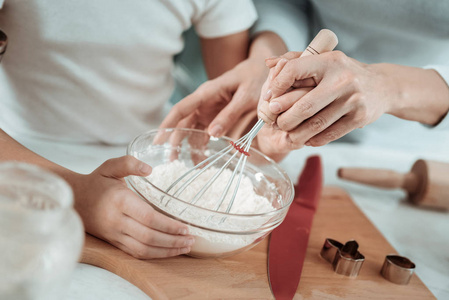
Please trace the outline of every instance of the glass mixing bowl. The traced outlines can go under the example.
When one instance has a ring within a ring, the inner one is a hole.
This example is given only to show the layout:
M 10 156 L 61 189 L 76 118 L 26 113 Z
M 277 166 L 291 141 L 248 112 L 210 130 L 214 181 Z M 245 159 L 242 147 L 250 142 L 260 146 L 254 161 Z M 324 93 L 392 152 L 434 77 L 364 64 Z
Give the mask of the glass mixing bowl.
M 189 233 L 195 237 L 195 242 L 188 255 L 201 258 L 214 258 L 230 256 L 247 250 L 253 247 L 263 240 L 267 235 L 283 221 L 293 200 L 294 192 L 292 181 L 283 169 L 267 156 L 256 150 L 250 149 L 244 173 L 252 182 L 256 194 L 267 198 L 274 209 L 264 213 L 248 213 L 242 214 L 221 212 L 196 205 L 182 199 L 182 195 L 176 198 L 151 182 L 146 177 L 130 176 L 126 178 L 127 182 L 133 190 L 158 211 L 189 226 Z M 205 131 L 190 129 L 157 129 L 142 134 L 135 138 L 128 146 L 127 153 L 148 164 L 154 168 L 159 165 L 178 160 L 186 164 L 189 168 L 230 145 L 231 139 L 225 137 L 221 138 L 210 137 Z M 220 169 L 232 155 L 228 155 L 213 164 Z M 241 154 L 239 152 L 226 168 L 233 170 Z M 236 200 L 233 207 L 240 204 Z

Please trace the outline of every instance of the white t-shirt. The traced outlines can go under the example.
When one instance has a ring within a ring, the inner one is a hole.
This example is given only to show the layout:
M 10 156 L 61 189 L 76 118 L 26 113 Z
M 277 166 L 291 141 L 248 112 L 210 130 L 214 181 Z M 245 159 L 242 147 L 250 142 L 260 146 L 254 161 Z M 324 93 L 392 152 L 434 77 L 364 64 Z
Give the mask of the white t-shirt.
M 136 135 L 159 125 L 165 114 L 168 100 L 173 90 L 171 71 L 173 67 L 173 57 L 183 49 L 182 32 L 193 25 L 200 37 L 211 38 L 224 36 L 248 29 L 254 22 L 257 16 L 251 0 L 156 0 L 134 1 L 104 0 L 60 0 L 56 1 L 36 0 L 6 0 L 0 12 L 0 27 L 8 36 L 8 48 L 0 65 L 0 127 L 15 138 L 24 136 L 80 143 L 126 144 Z
M 339 41 L 337 49 L 364 63 L 391 63 L 437 70 L 449 86 L 449 1 L 407 0 L 392 1 L 388 0 L 341 0 L 337 1 L 327 0 L 313 0 L 309 1 L 293 0 L 254 0 L 260 18 L 254 26 L 253 31 L 273 31 L 282 37 L 291 51 L 302 51 L 314 35 L 322 28 L 329 28 L 337 34 Z M 449 118 L 448 114 L 434 129 L 421 124 L 400 119 L 390 115 L 383 115 L 380 119 L 362 129 L 351 132 L 345 139 L 350 141 L 367 143 L 375 146 L 382 145 L 388 147 L 413 147 L 418 148 L 443 147 L 449 150 Z

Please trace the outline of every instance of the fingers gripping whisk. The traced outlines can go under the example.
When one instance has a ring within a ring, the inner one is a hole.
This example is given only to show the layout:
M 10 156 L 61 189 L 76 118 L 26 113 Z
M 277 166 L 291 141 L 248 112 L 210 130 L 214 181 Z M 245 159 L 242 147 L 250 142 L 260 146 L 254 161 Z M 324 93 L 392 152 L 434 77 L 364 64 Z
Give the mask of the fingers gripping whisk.
M 249 156 L 248 152 L 253 140 L 265 123 L 271 124 L 276 120 L 277 116 L 268 111 L 268 102 L 263 102 L 258 112 L 260 118 L 254 126 L 246 135 L 222 150 L 196 165 L 171 184 L 166 191 L 168 193 L 173 190 L 172 196 L 179 197 L 187 187 L 207 170 L 218 163 L 234 151 L 229 158 L 195 195 L 189 202 L 195 204 L 204 194 L 228 167 L 237 155 L 240 155 L 229 179 L 214 209 L 219 210 L 225 200 L 233 182 L 237 179 L 232 195 L 226 208 L 225 212 L 229 213 L 233 205 L 241 182 L 244 175 L 244 170 Z M 339 41 L 336 36 L 331 30 L 323 29 L 315 37 L 300 57 L 311 55 L 318 55 L 321 53 L 333 50 Z M 175 189 L 178 184 L 181 185 Z
M 243 176 L 246 163 L 249 156 L 249 151 L 252 141 L 260 130 L 264 125 L 264 122 L 261 118 L 247 134 L 227 147 L 194 166 L 181 176 L 167 188 L 166 192 L 171 194 L 175 197 L 179 197 L 186 189 L 192 183 L 207 170 L 216 165 L 222 160 L 229 157 L 218 170 L 195 195 L 189 202 L 194 205 L 213 184 L 225 170 L 229 167 L 232 162 L 237 160 L 236 164 L 232 172 L 232 174 L 214 208 L 214 210 L 219 210 L 229 192 L 234 181 L 236 180 L 230 200 L 224 212 L 229 213 L 233 205 Z

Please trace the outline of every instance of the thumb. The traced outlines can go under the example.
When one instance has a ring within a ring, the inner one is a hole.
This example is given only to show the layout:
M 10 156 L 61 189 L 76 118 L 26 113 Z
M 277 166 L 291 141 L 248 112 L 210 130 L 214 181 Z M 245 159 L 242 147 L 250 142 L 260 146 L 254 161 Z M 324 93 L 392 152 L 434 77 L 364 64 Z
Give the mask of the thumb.
M 119 178 L 123 178 L 130 175 L 143 176 L 147 176 L 151 173 L 152 169 L 149 165 L 145 163 L 130 155 L 126 155 L 121 157 L 110 159 L 105 162 L 96 170 L 102 175 L 106 177 Z

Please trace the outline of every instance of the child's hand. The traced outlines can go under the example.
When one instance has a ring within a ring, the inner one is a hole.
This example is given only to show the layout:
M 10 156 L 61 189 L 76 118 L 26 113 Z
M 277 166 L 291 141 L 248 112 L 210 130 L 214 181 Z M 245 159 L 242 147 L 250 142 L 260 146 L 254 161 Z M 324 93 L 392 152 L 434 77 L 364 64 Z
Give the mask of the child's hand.
M 156 211 L 128 188 L 123 178 L 130 175 L 147 176 L 151 173 L 151 167 L 131 156 L 122 157 L 108 160 L 89 175 L 82 175 L 74 182 L 75 200 L 75 207 L 81 216 L 87 232 L 109 242 L 118 248 L 135 257 L 141 259 L 168 257 L 188 253 L 194 241 L 193 237 L 188 235 L 188 230 L 186 225 L 167 217 Z
M 172 127 L 204 129 L 208 129 L 209 134 L 218 137 L 227 134 L 236 124 L 245 113 L 252 111 L 257 107 L 261 87 L 265 80 L 268 74 L 268 70 L 262 61 L 249 58 L 239 64 L 233 69 L 214 79 L 204 83 L 194 92 L 177 103 L 171 110 L 160 126 L 162 128 Z

